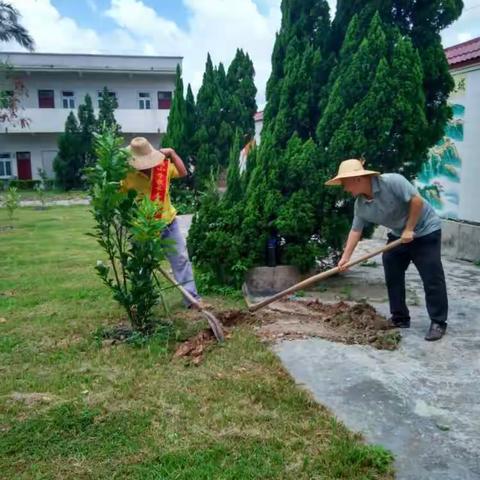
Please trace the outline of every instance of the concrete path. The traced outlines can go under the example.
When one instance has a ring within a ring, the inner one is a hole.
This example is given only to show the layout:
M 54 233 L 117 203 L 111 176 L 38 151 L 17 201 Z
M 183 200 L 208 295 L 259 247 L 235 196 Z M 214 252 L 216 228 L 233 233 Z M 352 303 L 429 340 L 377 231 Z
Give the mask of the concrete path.
M 90 198 L 73 198 L 71 199 L 64 199 L 50 200 L 46 200 L 45 206 L 62 206 L 83 205 L 90 205 Z M 38 200 L 20 200 L 20 207 L 39 207 L 43 204 Z
M 415 267 L 411 266 L 407 272 L 407 297 L 412 318 L 412 328 L 402 331 L 403 337 L 400 348 L 393 352 L 376 350 L 365 346 L 349 346 L 318 339 L 288 341 L 277 344 L 274 348 L 287 369 L 298 383 L 310 391 L 319 402 L 326 406 L 352 430 L 361 432 L 368 442 L 385 446 L 395 453 L 397 480 L 479 480 L 480 474 L 480 268 L 470 263 L 444 259 L 450 306 L 448 334 L 440 341 L 429 343 L 422 339 L 430 323 L 424 307 L 422 284 Z M 368 299 L 383 314 L 388 315 L 388 306 L 381 257 L 377 257 L 366 267 L 357 267 L 343 275 L 334 277 L 321 284 L 315 296 L 329 300 L 341 298 L 352 300 Z M 361 242 L 356 253 L 360 254 L 380 247 L 384 242 L 378 239 Z M 178 216 L 182 232 L 187 235 L 192 215 Z
M 380 351 L 364 346 L 349 346 L 316 339 L 290 341 L 277 344 L 275 350 L 295 380 L 309 390 L 320 403 L 326 406 L 351 429 L 363 433 L 368 442 L 382 445 L 390 449 L 396 457 L 397 480 L 480 480 L 480 268 L 475 265 L 444 259 L 449 293 L 450 309 L 448 334 L 441 341 L 430 343 L 423 340 L 429 322 L 424 306 L 422 285 L 416 270 L 412 265 L 407 273 L 408 295 L 412 317 L 412 329 L 401 331 L 404 335 L 399 349 L 394 352 Z M 383 314 L 388 315 L 387 295 L 384 284 L 381 258 L 376 258 L 377 266 L 358 267 L 326 284 L 326 291 L 318 293 L 320 297 L 347 296 L 351 299 L 366 297 Z M 382 244 L 377 240 L 369 240 L 360 245 L 361 250 L 371 250 Z

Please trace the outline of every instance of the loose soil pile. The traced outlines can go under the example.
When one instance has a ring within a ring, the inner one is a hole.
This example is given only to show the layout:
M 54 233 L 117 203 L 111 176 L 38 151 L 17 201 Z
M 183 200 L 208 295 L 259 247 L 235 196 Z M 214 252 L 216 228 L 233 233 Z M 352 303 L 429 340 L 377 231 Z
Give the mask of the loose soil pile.
M 215 312 L 217 317 L 226 329 L 239 324 L 251 324 L 263 341 L 270 342 L 281 340 L 301 339 L 312 337 L 320 337 L 331 341 L 349 344 L 369 345 L 378 349 L 393 350 L 397 348 L 401 338 L 399 331 L 392 329 L 387 320 L 382 316 L 370 305 L 366 303 L 360 303 L 352 304 L 344 302 L 330 304 L 322 303 L 317 300 L 286 300 L 277 302 L 255 313 L 234 310 Z M 214 342 L 214 336 L 208 331 L 204 331 L 180 346 L 174 356 L 178 357 L 191 356 L 196 364 L 200 362 L 202 354 L 209 345 Z

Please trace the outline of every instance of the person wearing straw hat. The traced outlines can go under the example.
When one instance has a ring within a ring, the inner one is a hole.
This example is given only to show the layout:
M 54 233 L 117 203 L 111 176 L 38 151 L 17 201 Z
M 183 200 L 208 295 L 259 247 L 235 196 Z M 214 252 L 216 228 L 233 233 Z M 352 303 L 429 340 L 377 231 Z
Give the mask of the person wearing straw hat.
M 200 300 L 196 287 L 185 241 L 176 218 L 177 211 L 171 203 L 169 189 L 171 179 L 187 176 L 187 170 L 180 156 L 171 148 L 155 149 L 145 137 L 134 137 L 127 148 L 131 152 L 130 163 L 136 171 L 128 173 L 121 188 L 135 190 L 144 195 L 148 195 L 150 199 L 158 202 L 161 208 L 161 219 L 165 221 L 167 225 L 161 237 L 173 240 L 175 244 L 174 252 L 167 254 L 175 279 L 181 285 L 195 298 Z
M 364 169 L 364 160 L 350 159 L 341 162 L 337 176 L 326 182 L 326 185 L 338 185 L 355 197 L 353 223 L 341 258 L 338 265 L 341 271 L 345 269 L 362 235 L 362 231 L 368 224 L 383 225 L 391 230 L 388 236 L 388 243 L 401 237 L 402 245 L 383 254 L 383 264 L 389 299 L 392 326 L 400 328 L 410 328 L 410 317 L 405 298 L 405 273 L 410 263 L 414 263 L 422 279 L 425 295 L 427 309 L 431 323 L 424 340 L 433 341 L 441 339 L 446 331 L 447 325 L 448 303 L 445 279 L 441 258 L 441 221 L 431 206 L 420 196 L 415 188 L 406 178 L 399 174 L 382 174 L 378 172 Z

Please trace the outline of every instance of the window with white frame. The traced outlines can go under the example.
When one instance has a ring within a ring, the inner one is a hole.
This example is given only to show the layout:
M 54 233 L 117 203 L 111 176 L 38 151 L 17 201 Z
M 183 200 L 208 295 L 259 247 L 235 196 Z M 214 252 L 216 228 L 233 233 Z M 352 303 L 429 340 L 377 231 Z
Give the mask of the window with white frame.
M 0 153 L 0 177 L 11 177 L 12 173 L 11 166 L 12 155 L 9 153 Z
M 118 104 L 118 100 L 116 92 L 110 91 L 108 91 L 108 94 L 109 96 L 114 98 L 117 102 Z M 98 106 L 100 109 L 100 102 L 102 98 L 103 94 L 103 91 L 99 91 L 98 94 Z
M 139 109 L 151 109 L 151 97 L 149 92 L 139 92 L 138 97 L 139 105 Z
M 62 98 L 63 108 L 68 109 L 74 109 L 75 107 L 75 96 L 73 91 L 62 91 Z

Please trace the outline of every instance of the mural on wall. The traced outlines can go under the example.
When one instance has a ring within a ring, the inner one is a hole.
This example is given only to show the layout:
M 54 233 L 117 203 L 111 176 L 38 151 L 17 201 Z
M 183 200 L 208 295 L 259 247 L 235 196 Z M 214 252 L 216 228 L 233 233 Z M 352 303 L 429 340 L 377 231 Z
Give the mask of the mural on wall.
M 457 219 L 458 215 L 460 196 L 460 177 L 462 162 L 456 144 L 464 140 L 464 126 L 465 106 L 459 103 L 451 104 L 453 114 L 452 118 L 447 124 L 444 137 L 429 151 L 427 160 L 424 164 L 415 182 L 420 193 L 432 206 L 441 217 Z M 452 96 L 459 96 L 465 94 L 465 76 L 458 76 L 455 80 L 456 86 Z

